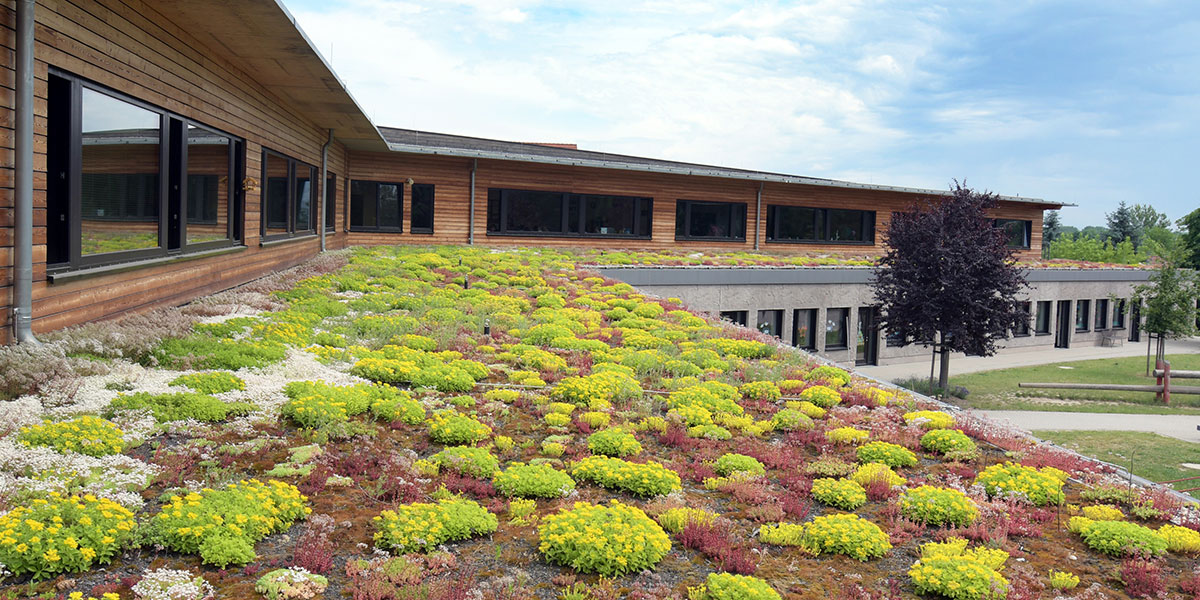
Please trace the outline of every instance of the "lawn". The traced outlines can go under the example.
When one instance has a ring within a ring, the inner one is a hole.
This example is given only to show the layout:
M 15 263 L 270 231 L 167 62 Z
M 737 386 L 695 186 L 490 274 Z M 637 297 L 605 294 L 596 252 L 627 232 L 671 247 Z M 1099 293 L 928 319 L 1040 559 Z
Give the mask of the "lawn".
M 1200 396 L 1179 394 L 1173 395 L 1171 406 L 1165 406 L 1150 393 L 1100 390 L 1074 390 L 1018 388 L 1020 382 L 1038 382 L 1106 383 L 1141 385 L 1153 384 L 1155 380 L 1144 375 L 1146 359 L 1142 356 L 1055 363 L 1037 366 L 994 370 L 951 377 L 951 386 L 962 386 L 969 390 L 968 398 L 955 401 L 964 407 L 999 410 L 1040 410 L 1125 413 L 1185 414 L 1200 414 Z M 1174 370 L 1200 370 L 1200 354 L 1172 354 L 1167 356 Z M 1200 381 L 1177 379 L 1178 385 L 1199 385 Z
M 938 404 L 894 392 L 754 332 L 705 318 L 669 298 L 654 298 L 577 266 L 578 255 L 552 250 L 382 247 L 325 254 L 293 270 L 182 307 L 45 336 L 45 348 L 0 348 L 7 390 L 26 389 L 0 415 L 0 598 L 351 598 L 355 600 L 603 600 L 610 599 L 735 600 L 981 597 L 990 589 L 1008 588 L 1012 598 L 1049 598 L 1047 571 L 1064 568 L 1110 597 L 1126 598 L 1114 577 L 1122 562 L 1088 533 L 1109 527 L 1069 511 L 1102 501 L 1089 495 L 1124 488 L 1094 462 L 994 424 L 938 411 Z M 1123 509 L 1152 502 L 1158 511 L 1115 532 L 1118 547 L 1138 539 L 1153 546 L 1170 592 L 1194 564 L 1187 545 L 1200 542 L 1200 513 L 1140 489 Z M 164 592 L 176 584 L 194 591 L 182 597 Z M 1168 518 L 1192 528 L 1172 530 Z
M 1193 443 L 1152 433 L 1139 432 L 1085 431 L 1034 431 L 1035 435 L 1086 455 L 1118 465 L 1152 481 L 1169 481 L 1189 477 L 1200 476 L 1200 469 L 1182 467 L 1183 462 L 1200 466 L 1200 444 Z M 1173 485 L 1177 489 L 1200 488 L 1200 479 Z M 1200 490 L 1191 494 L 1200 499 Z

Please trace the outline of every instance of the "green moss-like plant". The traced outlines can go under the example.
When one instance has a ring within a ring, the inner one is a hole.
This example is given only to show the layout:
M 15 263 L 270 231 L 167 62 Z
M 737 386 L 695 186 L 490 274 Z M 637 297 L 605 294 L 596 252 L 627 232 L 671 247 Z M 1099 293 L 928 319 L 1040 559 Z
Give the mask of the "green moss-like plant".
M 118 409 L 133 410 L 149 410 L 158 422 L 165 422 L 192 419 L 208 422 L 222 421 L 230 417 L 248 414 L 255 409 L 254 405 L 242 402 L 234 403 L 226 403 L 210 395 L 188 392 L 169 394 L 153 394 L 144 392 L 129 394 L 120 394 L 112 400 L 105 414 L 111 415 Z

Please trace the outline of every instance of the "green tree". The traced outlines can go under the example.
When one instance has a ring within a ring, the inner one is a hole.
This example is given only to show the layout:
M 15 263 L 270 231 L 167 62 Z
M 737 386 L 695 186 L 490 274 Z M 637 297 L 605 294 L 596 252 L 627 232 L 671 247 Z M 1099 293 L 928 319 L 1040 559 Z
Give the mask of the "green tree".
M 1131 217 L 1135 228 L 1143 232 L 1152 228 L 1158 228 L 1169 229 L 1172 224 L 1168 216 L 1164 213 L 1158 211 L 1149 205 L 1135 204 L 1130 210 Z
M 1170 256 L 1165 259 L 1161 267 L 1150 276 L 1146 284 L 1134 286 L 1134 302 L 1142 304 L 1141 314 L 1146 318 L 1142 329 L 1159 337 L 1156 355 L 1161 358 L 1165 351 L 1165 340 L 1192 336 L 1196 334 L 1196 301 L 1198 294 L 1196 277 L 1194 273 L 1177 267 L 1178 256 Z
M 1200 209 L 1196 209 L 1179 220 L 1177 224 L 1182 230 L 1179 250 L 1180 254 L 1180 265 L 1186 268 L 1200 270 Z
M 1139 233 L 1133 219 L 1133 214 L 1131 210 L 1124 201 L 1120 201 L 1118 208 L 1114 212 L 1106 214 L 1106 224 L 1109 231 L 1109 237 L 1115 244 L 1127 239 L 1131 240 L 1135 249 L 1140 245 L 1140 238 Z
M 1110 240 L 1102 240 L 1081 234 L 1077 235 L 1065 234 L 1060 236 L 1045 249 L 1044 256 L 1051 259 L 1062 259 L 1123 264 L 1137 264 L 1145 261 L 1146 256 L 1136 251 L 1131 241 L 1127 239 L 1115 244 Z
M 1057 210 L 1046 211 L 1043 219 L 1042 236 L 1042 254 L 1044 258 L 1048 257 L 1047 251 L 1049 246 L 1059 235 L 1062 227 L 1060 217 Z
M 1099 226 L 1085 226 L 1079 233 L 1082 235 L 1100 240 L 1108 239 L 1111 235 L 1110 231 L 1107 227 Z

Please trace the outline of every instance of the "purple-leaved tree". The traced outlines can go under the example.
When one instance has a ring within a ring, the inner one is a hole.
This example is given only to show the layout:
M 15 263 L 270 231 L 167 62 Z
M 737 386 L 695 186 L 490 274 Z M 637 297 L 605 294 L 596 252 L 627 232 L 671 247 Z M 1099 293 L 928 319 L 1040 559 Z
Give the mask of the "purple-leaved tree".
M 941 354 L 939 387 L 946 389 L 949 373 L 949 353 L 953 351 L 986 356 L 994 354 L 996 342 L 1003 339 L 1022 322 L 1028 323 L 1029 315 L 1018 303 L 1016 297 L 1027 285 L 1006 243 L 1006 236 L 985 213 L 997 205 L 997 197 L 989 192 L 979 193 L 961 185 L 956 181 L 949 196 L 915 202 L 907 212 L 893 214 L 886 236 L 887 252 L 879 262 L 872 281 L 874 295 L 883 312 L 881 325 L 905 345 L 916 343 L 932 347 L 934 354 Z

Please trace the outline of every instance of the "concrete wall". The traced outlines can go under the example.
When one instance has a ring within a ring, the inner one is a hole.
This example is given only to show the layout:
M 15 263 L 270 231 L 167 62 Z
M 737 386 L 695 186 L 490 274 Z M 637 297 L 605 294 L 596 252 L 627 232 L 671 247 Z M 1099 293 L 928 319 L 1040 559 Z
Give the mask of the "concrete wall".
M 658 296 L 679 298 L 694 309 L 715 314 L 724 311 L 748 311 L 747 327 L 756 327 L 758 310 L 783 310 L 782 340 L 792 344 L 794 309 L 817 309 L 816 352 L 840 363 L 855 363 L 860 308 L 876 306 L 870 284 L 872 268 L 775 268 L 613 267 L 600 269 L 605 276 L 630 283 L 644 292 Z M 1131 269 L 1104 269 L 1088 270 L 1040 269 L 1025 272 L 1030 288 L 1024 298 L 1034 303 L 1031 308 L 1036 314 L 1037 301 L 1051 301 L 1049 334 L 1036 334 L 1032 315 L 1029 335 L 1008 338 L 1000 352 L 1012 352 L 1033 347 L 1052 348 L 1055 342 L 1057 300 L 1071 300 L 1069 342 L 1070 347 L 1096 346 L 1108 333 L 1126 341 L 1131 321 L 1127 316 L 1125 330 L 1111 330 L 1112 300 L 1108 309 L 1110 329 L 1094 330 L 1096 300 L 1131 298 L 1134 286 L 1145 281 L 1151 272 Z M 825 326 L 830 308 L 849 308 L 848 349 L 829 349 L 825 347 Z M 928 355 L 930 349 L 915 344 L 902 347 L 888 347 L 884 338 L 885 332 L 879 332 L 877 364 L 908 362 Z M 1076 300 L 1090 300 L 1090 310 L 1087 331 L 1076 331 L 1074 325 Z

